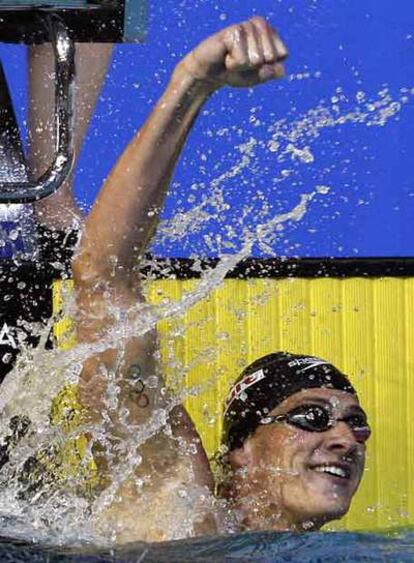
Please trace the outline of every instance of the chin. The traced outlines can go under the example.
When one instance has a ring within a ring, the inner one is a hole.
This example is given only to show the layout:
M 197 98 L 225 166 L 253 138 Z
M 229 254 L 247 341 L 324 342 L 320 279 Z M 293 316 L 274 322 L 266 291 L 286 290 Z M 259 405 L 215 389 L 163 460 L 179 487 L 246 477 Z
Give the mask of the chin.
M 339 519 L 345 516 L 349 510 L 350 506 L 350 502 L 345 500 L 342 502 L 338 502 L 326 504 L 327 503 L 321 503 L 321 506 L 316 509 L 311 519 L 316 521 L 321 522 L 321 525 L 331 521 Z
M 340 498 L 328 498 L 322 494 L 319 498 L 315 495 L 307 495 L 308 501 L 305 506 L 302 502 L 300 507 L 298 506 L 296 510 L 292 510 L 293 513 L 296 513 L 300 520 L 304 522 L 312 522 L 316 528 L 318 528 L 331 521 L 340 519 L 346 515 L 349 510 L 351 504 L 351 500 L 348 496 Z
M 309 512 L 313 512 L 313 516 L 325 522 L 342 518 L 346 515 L 350 508 L 353 496 L 351 489 L 345 490 L 339 488 L 325 490 L 316 492 L 314 489 L 312 496 L 308 490 L 308 496 L 309 502 L 308 506 Z

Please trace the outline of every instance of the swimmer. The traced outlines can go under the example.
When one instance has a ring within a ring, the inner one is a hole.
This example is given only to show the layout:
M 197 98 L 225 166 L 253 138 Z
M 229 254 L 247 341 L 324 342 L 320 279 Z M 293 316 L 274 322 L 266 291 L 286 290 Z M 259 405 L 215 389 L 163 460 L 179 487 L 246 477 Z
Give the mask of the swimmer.
M 173 170 L 191 127 L 205 101 L 222 86 L 252 87 L 284 76 L 284 62 L 288 52 L 278 34 L 264 18 L 255 17 L 248 21 L 226 28 L 202 42 L 177 65 L 164 94 L 143 127 L 126 149 L 105 183 L 86 222 L 79 249 L 73 261 L 73 271 L 78 305 L 77 332 L 78 342 L 92 345 L 101 341 L 121 318 L 132 317 L 130 311 L 142 304 L 142 315 L 148 315 L 138 273 L 139 259 L 144 255 L 160 215 Z M 92 421 L 104 423 L 113 437 L 109 444 L 95 444 L 99 462 L 111 485 L 110 466 L 123 461 L 122 442 L 126 436 L 152 428 L 142 441 L 136 468 L 118 487 L 118 499 L 101 510 L 99 529 L 111 531 L 119 542 L 139 540 L 154 541 L 217 532 L 217 523 L 205 509 L 213 487 L 213 477 L 199 438 L 186 412 L 165 389 L 157 365 L 157 338 L 154 330 L 141 336 L 125 337 L 122 347 L 109 349 L 85 362 L 80 380 L 80 398 Z M 233 483 L 227 490 L 227 497 L 239 516 L 240 529 L 316 529 L 326 521 L 345 514 L 362 475 L 365 437 L 361 437 L 361 429 L 366 430 L 366 421 L 350 383 L 333 368 L 321 365 L 320 386 L 306 385 L 306 377 L 300 376 L 301 385 L 296 388 L 293 381 L 264 404 L 260 419 L 250 421 L 243 436 L 235 434 L 235 399 L 226 414 L 228 457 Z M 120 388 L 116 407 L 108 405 L 106 391 L 114 378 Z M 330 387 L 324 378 L 325 367 L 336 384 Z M 256 515 L 255 502 L 266 501 Z M 284 493 L 294 494 L 290 502 Z M 166 409 L 170 417 L 162 418 Z
M 347 377 L 329 363 L 319 358 L 283 353 L 273 353 L 257 360 L 245 369 L 229 393 L 224 412 L 222 446 L 224 454 L 222 458 L 223 478 L 220 486 L 222 495 L 229 500 L 233 517 L 233 525 L 236 530 L 286 530 L 293 531 L 316 530 L 326 523 L 344 516 L 359 485 L 364 469 L 366 443 L 370 435 L 367 417 L 360 405 L 355 391 Z
M 78 305 L 77 336 L 79 342 L 93 344 L 100 341 L 118 322 L 113 316 L 114 305 L 126 315 L 144 299 L 137 266 L 147 247 L 158 220 L 172 173 L 182 147 L 196 117 L 205 101 L 222 86 L 249 87 L 282 77 L 284 73 L 283 62 L 287 55 L 286 48 L 276 32 L 265 19 L 257 18 L 226 28 L 202 42 L 177 65 L 166 91 L 141 130 L 128 146 L 105 183 L 86 222 L 79 249 L 72 265 Z M 141 461 L 133 475 L 122 484 L 116 501 L 101 514 L 102 526 L 116 533 L 118 541 L 161 540 L 217 531 L 216 523 L 202 510 L 213 488 L 213 480 L 208 461 L 198 436 L 182 406 L 171 407 L 175 400 L 166 393 L 156 365 L 157 339 L 155 330 L 137 338 L 126 338 L 121 349 L 111 349 L 87 361 L 81 374 L 80 399 L 94 421 L 104 421 L 114 437 L 112 446 L 101 447 L 99 461 L 102 468 L 108 467 L 108 459 L 119 461 L 122 438 L 132 431 L 149 426 L 159 429 L 138 449 Z M 116 409 L 109 412 L 105 404 L 109 376 L 115 377 L 121 388 Z M 166 409 L 172 411 L 167 421 L 163 420 L 162 413 Z

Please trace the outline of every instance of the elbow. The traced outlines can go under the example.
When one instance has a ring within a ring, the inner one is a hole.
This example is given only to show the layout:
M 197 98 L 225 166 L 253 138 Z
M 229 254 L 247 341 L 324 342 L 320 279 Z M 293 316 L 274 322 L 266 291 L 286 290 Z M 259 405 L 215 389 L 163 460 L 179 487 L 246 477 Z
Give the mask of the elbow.
M 91 288 L 101 282 L 104 278 L 102 270 L 102 267 L 91 253 L 86 250 L 81 249 L 73 257 L 71 265 L 73 280 L 76 288 Z
M 112 296 L 113 302 L 120 304 L 126 301 L 129 305 L 132 302 L 145 301 L 142 290 L 140 279 L 136 272 L 126 268 L 118 267 L 110 259 L 102 257 L 98 260 L 96 255 L 86 250 L 82 250 L 74 256 L 72 263 L 72 274 L 75 287 L 78 295 L 86 296 L 90 299 L 100 296 L 105 296 L 108 292 Z

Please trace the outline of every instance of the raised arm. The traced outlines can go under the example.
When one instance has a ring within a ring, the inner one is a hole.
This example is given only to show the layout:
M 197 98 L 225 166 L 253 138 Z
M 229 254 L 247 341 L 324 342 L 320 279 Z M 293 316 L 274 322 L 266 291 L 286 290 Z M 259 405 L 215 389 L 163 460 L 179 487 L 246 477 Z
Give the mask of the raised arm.
M 111 327 L 113 306 L 126 310 L 143 298 L 137 274 L 138 258 L 145 251 L 158 220 L 172 173 L 190 128 L 202 105 L 213 92 L 223 86 L 249 87 L 284 75 L 283 61 L 288 54 L 276 31 L 262 18 L 256 17 L 246 22 L 228 27 L 203 41 L 178 64 L 164 94 L 143 127 L 126 149 L 105 183 L 87 220 L 79 251 L 73 262 L 74 279 L 77 288 L 79 309 L 78 335 L 79 341 L 96 341 L 102 337 L 102 332 Z M 132 347 L 141 357 L 141 361 L 153 373 L 154 334 L 147 333 L 145 337 L 137 339 Z M 113 362 L 108 357 L 104 364 Z
M 287 54 L 284 45 L 266 21 L 258 17 L 247 22 L 230 27 L 208 38 L 178 64 L 165 92 L 142 129 L 125 150 L 105 184 L 87 221 L 78 253 L 73 262 L 78 307 L 77 334 L 80 343 L 100 344 L 110 330 L 121 332 L 119 340 L 84 363 L 80 386 L 80 398 L 93 419 L 100 419 L 107 424 L 112 437 L 103 449 L 105 458 L 118 456 L 111 449 L 121 452 L 122 479 L 129 477 L 121 486 L 118 499 L 102 517 L 110 528 L 113 521 L 118 523 L 121 539 L 168 539 L 168 517 L 176 523 L 191 518 L 188 505 L 181 514 L 177 505 L 180 490 L 197 487 L 199 492 L 213 485 L 207 460 L 196 432 L 184 410 L 178 406 L 171 411 L 168 421 L 172 432 L 152 432 L 143 439 L 139 451 L 142 461 L 134 471 L 135 478 L 124 469 L 128 453 L 118 445 L 136 432 L 144 422 L 149 427 L 161 429 L 164 425 L 162 411 L 170 410 L 169 399 L 155 365 L 156 335 L 154 327 L 133 336 L 123 335 L 117 322 L 136 316 L 136 304 L 143 300 L 137 268 L 158 221 L 171 175 L 192 124 L 205 100 L 221 86 L 252 86 L 283 75 L 283 61 Z M 158 507 L 137 519 L 137 497 L 143 493 L 136 489 L 136 476 L 146 484 L 146 493 Z M 192 506 L 195 521 L 200 519 L 200 507 L 194 499 Z M 205 532 L 214 531 L 214 524 L 197 530 Z
M 238 87 L 253 86 L 284 75 L 283 62 L 287 55 L 287 50 L 275 31 L 263 18 L 256 17 L 251 20 L 225 29 L 203 41 L 178 64 L 164 94 L 141 130 L 131 142 L 119 160 L 106 182 L 87 221 L 80 254 L 76 262 L 76 270 L 79 275 L 106 279 L 118 271 L 123 278 L 136 262 L 137 256 L 144 251 L 156 226 L 170 179 L 188 133 L 202 105 L 215 90 L 226 85 Z M 117 257 L 115 271 L 113 257 Z

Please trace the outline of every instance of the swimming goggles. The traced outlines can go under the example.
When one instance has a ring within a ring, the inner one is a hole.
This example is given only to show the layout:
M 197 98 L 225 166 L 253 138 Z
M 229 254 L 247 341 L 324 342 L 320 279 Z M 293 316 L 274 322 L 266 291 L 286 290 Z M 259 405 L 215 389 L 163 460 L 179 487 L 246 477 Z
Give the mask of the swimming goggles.
M 367 441 L 371 433 L 371 431 L 365 414 L 363 411 L 347 415 L 341 418 L 335 418 L 329 408 L 321 405 L 309 404 L 305 404 L 297 407 L 285 414 L 265 417 L 259 421 L 259 424 L 266 425 L 278 422 L 285 422 L 302 430 L 313 432 L 325 432 L 332 428 L 339 422 L 343 422 L 349 426 L 358 442 L 363 443 Z

